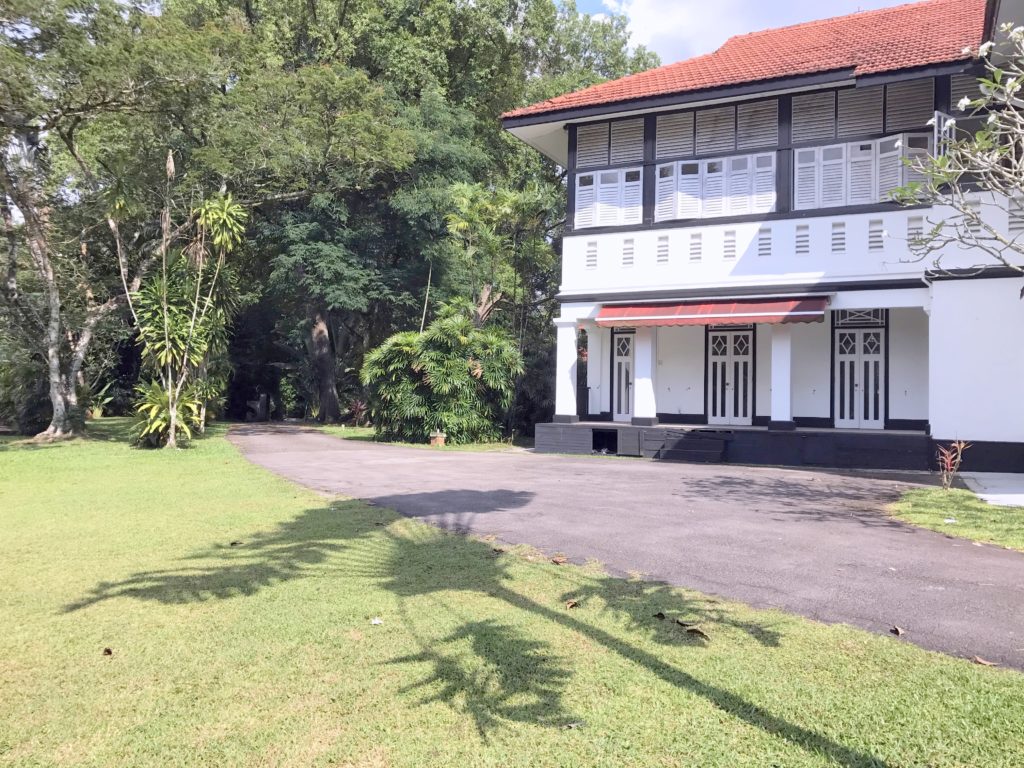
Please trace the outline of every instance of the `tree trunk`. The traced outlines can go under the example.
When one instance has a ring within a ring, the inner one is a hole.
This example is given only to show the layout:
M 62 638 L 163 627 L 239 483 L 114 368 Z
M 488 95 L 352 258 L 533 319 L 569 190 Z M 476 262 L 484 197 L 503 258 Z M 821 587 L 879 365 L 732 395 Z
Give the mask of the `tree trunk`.
M 335 377 L 336 364 L 334 351 L 331 341 L 329 327 L 323 313 L 317 311 L 312 319 L 311 334 L 311 352 L 314 375 L 318 391 L 320 406 L 318 422 L 338 422 L 341 416 Z
M 168 409 L 169 413 L 168 432 L 167 442 L 165 447 L 171 449 L 177 448 L 177 442 L 176 438 L 177 430 L 177 399 L 174 394 L 173 386 L 169 388 L 169 393 Z

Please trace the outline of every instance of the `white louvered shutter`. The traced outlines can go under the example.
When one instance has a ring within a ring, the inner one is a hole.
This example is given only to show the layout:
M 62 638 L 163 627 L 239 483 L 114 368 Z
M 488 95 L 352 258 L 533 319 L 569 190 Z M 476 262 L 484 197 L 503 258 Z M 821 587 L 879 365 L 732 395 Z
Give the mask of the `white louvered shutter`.
M 905 183 L 923 183 L 927 181 L 927 177 L 913 168 L 912 164 L 926 159 L 931 153 L 932 137 L 928 134 L 905 134 L 903 138 L 903 152 L 905 160 L 904 167 Z
M 792 140 L 797 143 L 831 138 L 835 137 L 835 94 L 832 90 L 798 95 L 794 96 L 792 102 Z
M 611 164 L 634 162 L 642 162 L 644 157 L 644 119 L 636 119 L 616 121 L 611 123 L 611 135 L 610 158 Z
M 764 147 L 774 147 L 778 145 L 778 103 L 776 99 L 767 100 L 738 105 L 736 121 L 737 127 L 737 149 L 752 149 Z
M 877 199 L 882 202 L 889 201 L 889 192 L 901 186 L 902 174 L 902 167 L 901 136 L 897 136 L 878 141 L 877 164 L 877 176 L 878 190 Z
M 659 116 L 656 122 L 656 134 L 655 147 L 656 159 L 661 159 L 694 155 L 694 116 L 692 112 Z
M 820 207 L 838 207 L 844 205 L 846 200 L 846 145 L 834 145 L 821 148 Z
M 595 179 L 594 174 L 581 174 L 576 177 L 575 207 L 574 218 L 574 228 L 579 229 L 595 226 Z
M 954 112 L 961 112 L 956 107 L 964 97 L 974 101 L 982 96 L 980 84 L 977 76 L 968 74 L 959 74 L 951 76 L 951 107 Z M 968 112 L 972 111 L 972 107 L 968 107 Z
M 727 159 L 728 167 L 727 185 L 728 193 L 727 212 L 731 215 L 745 214 L 751 212 L 752 208 L 751 192 L 752 170 L 751 166 L 752 158 L 748 156 L 738 156 Z
M 681 219 L 694 219 L 702 216 L 702 186 L 700 168 L 700 163 L 693 161 L 680 163 L 678 169 L 676 216 Z
M 847 204 L 852 205 L 870 204 L 877 201 L 877 188 L 875 180 L 876 150 L 877 142 L 862 142 L 847 145 L 848 164 L 847 179 Z
M 795 209 L 800 210 L 812 209 L 818 207 L 819 152 L 816 148 L 796 150 L 794 160 L 794 177 L 793 204 Z
M 664 221 L 676 218 L 676 188 L 677 164 L 672 164 L 661 165 L 656 168 L 655 211 L 655 221 Z
M 726 191 L 725 185 L 726 177 L 724 160 L 717 159 L 701 161 L 702 193 L 702 212 L 705 217 L 713 217 L 725 215 Z
M 622 172 L 624 177 L 622 188 L 622 203 L 621 224 L 642 224 L 643 211 L 642 198 L 642 173 L 640 169 L 628 169 Z
M 886 132 L 893 131 L 924 128 L 928 122 L 934 115 L 934 79 L 927 79 L 896 83 L 886 86 Z
M 883 133 L 883 86 L 876 86 L 867 88 L 855 88 L 845 89 L 838 92 L 838 136 L 842 138 L 854 136 L 862 136 Z
M 577 128 L 576 166 L 582 168 L 598 167 L 608 165 L 609 135 L 609 127 L 607 123 L 582 126 Z
M 621 186 L 620 181 L 621 171 L 605 171 L 598 174 L 597 209 L 596 222 L 598 226 L 613 226 L 620 223 Z
M 775 153 L 766 153 L 753 156 L 753 204 L 752 213 L 765 213 L 774 211 L 776 202 L 776 180 Z
M 697 113 L 696 120 L 696 148 L 697 154 L 703 155 L 732 152 L 735 148 L 735 106 L 702 110 Z

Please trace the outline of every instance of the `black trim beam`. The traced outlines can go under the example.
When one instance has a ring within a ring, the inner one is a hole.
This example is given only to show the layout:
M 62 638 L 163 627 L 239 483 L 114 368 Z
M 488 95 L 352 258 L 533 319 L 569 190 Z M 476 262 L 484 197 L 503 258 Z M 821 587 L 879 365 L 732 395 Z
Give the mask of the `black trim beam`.
M 927 285 L 919 278 L 806 284 L 740 286 L 698 289 L 678 289 L 613 293 L 571 294 L 560 294 L 555 298 L 562 303 L 623 302 L 641 301 L 646 302 L 706 299 L 715 299 L 724 297 L 785 296 L 796 294 L 801 296 L 826 294 L 846 291 L 918 288 L 925 289 Z

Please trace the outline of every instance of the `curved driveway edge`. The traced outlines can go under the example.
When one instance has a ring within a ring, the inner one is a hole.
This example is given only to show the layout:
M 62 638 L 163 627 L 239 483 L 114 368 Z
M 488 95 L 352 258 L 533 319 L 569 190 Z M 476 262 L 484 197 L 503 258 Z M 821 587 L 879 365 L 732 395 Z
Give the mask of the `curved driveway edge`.
M 882 510 L 906 489 L 914 476 L 873 476 L 764 467 L 659 463 L 647 460 L 543 455 L 526 452 L 444 452 L 339 439 L 305 427 L 248 425 L 232 428 L 229 437 L 251 461 L 293 481 L 322 492 L 368 500 L 440 526 L 564 553 L 574 560 L 597 559 L 614 573 L 638 572 L 649 578 L 762 607 L 777 608 L 825 622 L 843 622 L 884 634 L 894 623 L 907 631 L 903 638 L 930 649 L 967 657 L 976 656 L 1024 670 L 1024 554 L 908 526 L 886 516 Z

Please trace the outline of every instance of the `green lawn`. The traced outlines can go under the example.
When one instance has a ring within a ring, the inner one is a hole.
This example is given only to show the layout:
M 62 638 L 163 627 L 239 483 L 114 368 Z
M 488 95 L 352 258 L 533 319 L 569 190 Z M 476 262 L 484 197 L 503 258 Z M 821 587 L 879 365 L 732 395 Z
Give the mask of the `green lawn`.
M 998 506 L 987 503 L 970 491 L 955 489 L 946 492 L 939 488 L 909 490 L 891 509 L 894 516 L 907 522 L 954 536 L 990 543 L 1024 551 L 1024 508 Z
M 654 584 L 610 578 L 593 569 L 554 565 L 535 555 L 445 533 L 379 508 L 316 496 L 246 463 L 218 432 L 192 449 L 173 453 L 132 450 L 116 440 L 119 422 L 92 427 L 104 439 L 0 450 L 0 611 L 0 765 L 175 766 L 217 765 L 480 766 L 933 766 L 1019 766 L 1024 764 L 1024 676 L 926 652 L 900 640 L 743 607 Z M 673 618 L 699 622 L 711 641 L 687 633 Z
M 409 447 L 426 448 L 434 450 L 483 452 L 504 451 L 520 447 L 532 447 L 533 443 L 532 438 L 516 438 L 512 444 L 506 441 L 486 443 L 475 443 L 459 445 L 447 445 L 443 447 L 434 447 L 421 443 L 393 443 Z M 317 428 L 329 435 L 346 439 L 365 441 L 376 441 L 374 427 L 357 427 L 337 425 L 318 425 Z

